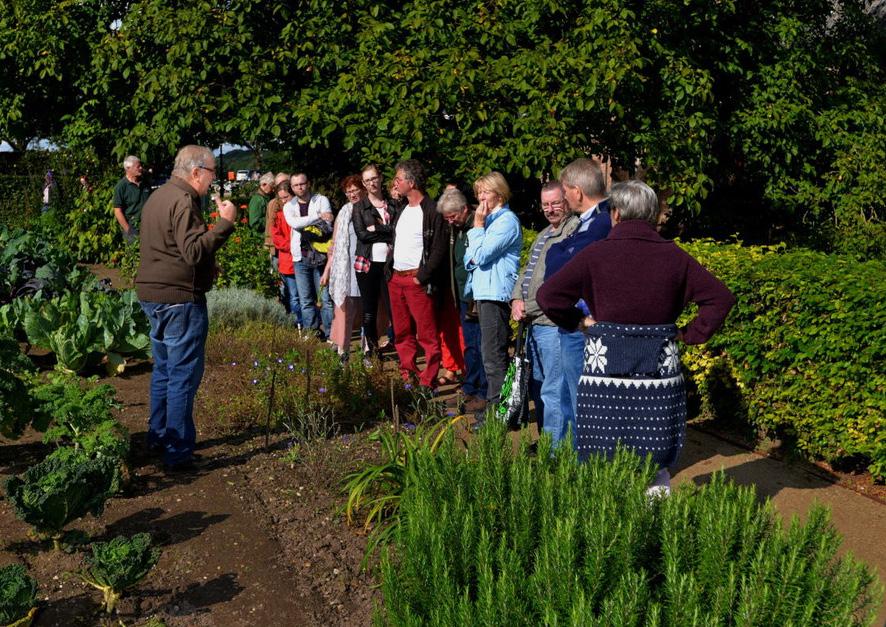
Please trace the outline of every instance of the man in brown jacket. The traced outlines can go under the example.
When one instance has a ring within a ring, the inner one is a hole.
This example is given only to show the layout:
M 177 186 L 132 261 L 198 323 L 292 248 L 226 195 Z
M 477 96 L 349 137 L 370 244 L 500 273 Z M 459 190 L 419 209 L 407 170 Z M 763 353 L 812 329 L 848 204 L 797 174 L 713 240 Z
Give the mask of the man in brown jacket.
M 235 229 L 236 209 L 231 201 L 219 202 L 219 219 L 212 230 L 206 226 L 201 213 L 201 197 L 206 194 L 215 176 L 215 160 L 211 150 L 190 144 L 179 151 L 170 180 L 152 194 L 142 211 L 140 242 L 141 261 L 135 281 L 136 290 L 142 307 L 150 321 L 154 364 L 150 392 L 150 415 L 147 439 L 150 448 L 163 450 L 164 467 L 169 471 L 192 469 L 196 433 L 192 415 L 194 399 L 203 374 L 205 341 L 209 329 L 205 294 L 211 288 L 215 270 L 214 255 Z

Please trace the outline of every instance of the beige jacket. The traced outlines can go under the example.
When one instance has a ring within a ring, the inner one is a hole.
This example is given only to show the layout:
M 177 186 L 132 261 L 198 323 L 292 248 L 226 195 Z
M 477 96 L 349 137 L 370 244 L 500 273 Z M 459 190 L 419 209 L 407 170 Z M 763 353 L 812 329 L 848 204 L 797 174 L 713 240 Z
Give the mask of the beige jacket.
M 541 251 L 537 262 L 533 269 L 528 288 L 528 296 L 525 300 L 522 293 L 522 286 L 528 269 L 524 267 L 520 272 L 511 296 L 512 300 L 524 300 L 525 319 L 533 324 L 554 326 L 554 323 L 545 316 L 536 301 L 536 294 L 543 282 L 545 273 L 545 262 L 547 251 L 552 244 L 561 241 L 574 232 L 580 223 L 578 216 L 570 212 L 555 230 L 550 235 Z M 545 236 L 552 227 L 548 226 L 538 234 L 531 247 L 530 251 L 534 248 L 539 238 Z

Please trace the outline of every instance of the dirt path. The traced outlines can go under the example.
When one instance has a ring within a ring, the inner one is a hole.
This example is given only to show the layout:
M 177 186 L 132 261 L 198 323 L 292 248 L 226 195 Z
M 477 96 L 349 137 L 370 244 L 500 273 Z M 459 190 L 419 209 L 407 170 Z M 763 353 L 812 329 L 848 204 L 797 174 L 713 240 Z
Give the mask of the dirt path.
M 162 618 L 168 625 L 305 625 L 326 604 L 319 594 L 298 578 L 268 521 L 272 519 L 258 498 L 247 498 L 246 464 L 251 457 L 222 441 L 208 441 L 200 448 L 206 465 L 192 474 L 165 475 L 154 460 L 145 458 L 141 446 L 147 415 L 146 394 L 150 373 L 147 367 L 137 374 L 110 381 L 118 390 L 118 400 L 124 405 L 119 418 L 133 433 L 133 482 L 123 494 L 111 500 L 101 518 L 86 517 L 71 526 L 98 540 L 148 531 L 163 548 L 163 557 L 144 583 L 120 604 L 120 616 L 127 622 L 148 617 Z M 28 527 L 15 518 L 8 503 L 0 503 L 0 530 L 6 545 L 0 557 L 0 565 L 21 559 L 41 584 L 40 597 L 46 599 L 35 625 L 96 625 L 99 594 L 78 581 L 64 578 L 61 573 L 79 568 L 80 556 L 53 552 L 26 538 Z M 0 473 L 18 473 L 40 456 L 42 446 L 33 440 L 0 447 Z

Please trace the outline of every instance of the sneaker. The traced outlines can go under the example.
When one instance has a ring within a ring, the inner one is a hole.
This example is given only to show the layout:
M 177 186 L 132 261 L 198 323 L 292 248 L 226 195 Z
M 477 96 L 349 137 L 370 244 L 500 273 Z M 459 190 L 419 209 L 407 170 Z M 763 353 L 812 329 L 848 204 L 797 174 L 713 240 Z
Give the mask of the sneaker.
M 670 487 L 662 485 L 651 486 L 652 487 L 647 488 L 646 493 L 647 498 L 650 503 L 659 500 L 669 497 L 670 493 Z

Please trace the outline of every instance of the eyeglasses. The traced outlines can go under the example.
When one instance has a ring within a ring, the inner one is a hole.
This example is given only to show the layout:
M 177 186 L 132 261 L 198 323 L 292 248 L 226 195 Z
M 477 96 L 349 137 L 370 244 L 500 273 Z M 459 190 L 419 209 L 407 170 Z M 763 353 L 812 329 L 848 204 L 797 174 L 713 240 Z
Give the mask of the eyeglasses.
M 205 170 L 215 174 L 216 170 L 215 168 L 210 168 L 202 165 L 198 165 L 197 168 Z
M 345 194 L 349 196 L 359 194 L 361 190 L 355 188 L 353 189 L 349 189 L 345 190 Z
M 378 181 L 379 181 L 380 177 L 377 175 L 372 177 L 363 179 L 363 183 L 365 184 L 374 183 Z
M 543 210 L 562 209 L 565 203 L 561 200 L 562 201 L 547 202 L 543 202 L 542 205 Z

